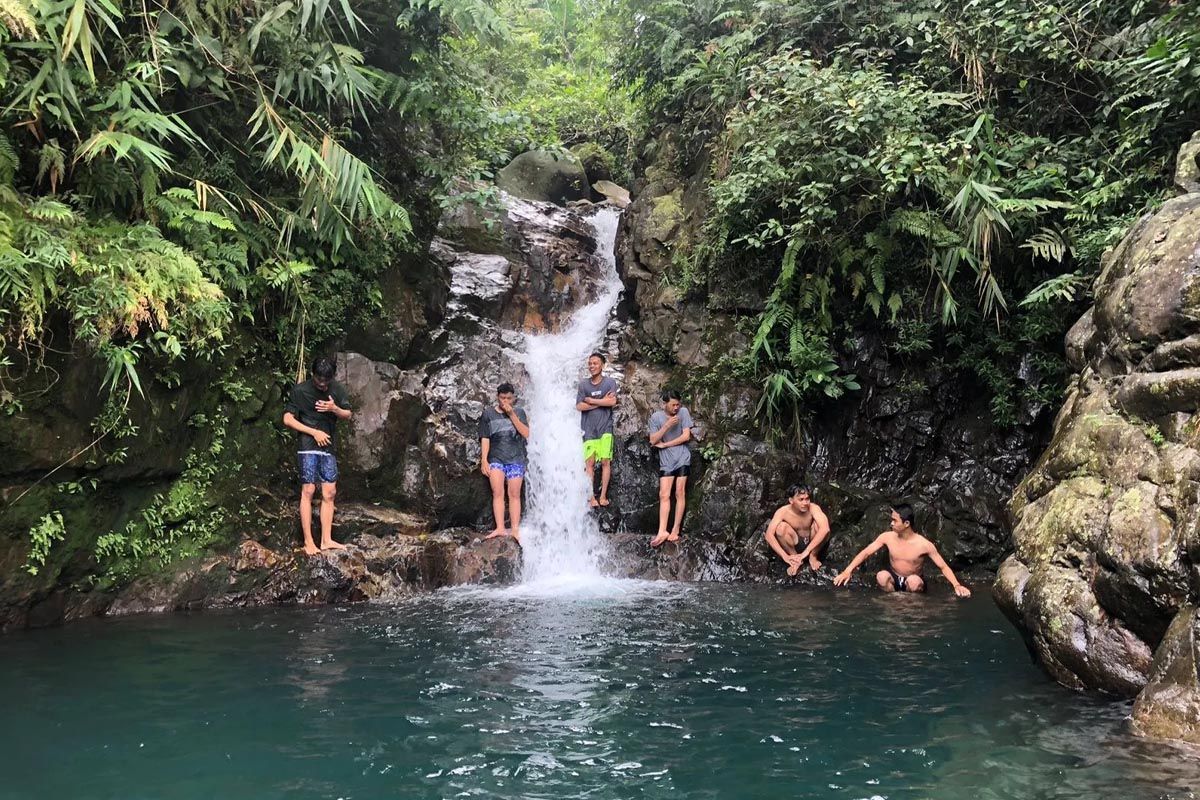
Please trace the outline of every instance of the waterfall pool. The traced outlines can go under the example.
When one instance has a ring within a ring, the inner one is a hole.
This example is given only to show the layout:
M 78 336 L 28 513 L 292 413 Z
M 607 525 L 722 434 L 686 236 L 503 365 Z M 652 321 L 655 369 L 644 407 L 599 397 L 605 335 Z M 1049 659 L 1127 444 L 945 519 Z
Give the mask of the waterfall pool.
M 870 592 L 601 580 L 585 585 L 445 590 L 398 606 L 266 610 L 89 622 L 0 638 L 0 680 L 5 698 L 0 723 L 0 798 L 206 798 L 614 798 L 845 798 L 849 800 L 989 800 L 993 798 L 1193 798 L 1200 781 L 1197 755 L 1131 737 L 1126 730 L 1129 706 L 1067 691 L 1051 683 L 1034 665 L 981 586 L 967 602 L 946 595 L 888 596 Z

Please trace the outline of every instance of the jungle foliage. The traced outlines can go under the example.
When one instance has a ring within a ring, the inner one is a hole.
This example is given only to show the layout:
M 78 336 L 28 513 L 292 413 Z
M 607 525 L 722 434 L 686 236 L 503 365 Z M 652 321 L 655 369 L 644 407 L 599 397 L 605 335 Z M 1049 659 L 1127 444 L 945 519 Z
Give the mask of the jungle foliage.
M 904 356 L 931 350 L 980 379 L 991 394 L 998 422 L 1010 424 L 1023 400 L 1044 401 L 1061 379 L 1060 345 L 1065 323 L 1074 318 L 1103 252 L 1137 216 L 1168 195 L 1174 151 L 1200 124 L 1200 5 L 1140 0 L 1070 0 L 1052 5 L 1022 0 L 850 0 L 704 0 L 647 4 L 624 1 L 619 10 L 635 37 L 619 53 L 618 71 L 660 123 L 675 123 L 684 149 L 678 172 L 708 171 L 705 235 L 683 272 L 701 286 L 729 248 L 756 254 L 768 292 L 750 356 L 766 386 L 765 408 L 780 419 L 816 395 L 839 396 L 853 379 L 836 371 L 838 335 L 870 318 L 892 333 L 893 348 Z

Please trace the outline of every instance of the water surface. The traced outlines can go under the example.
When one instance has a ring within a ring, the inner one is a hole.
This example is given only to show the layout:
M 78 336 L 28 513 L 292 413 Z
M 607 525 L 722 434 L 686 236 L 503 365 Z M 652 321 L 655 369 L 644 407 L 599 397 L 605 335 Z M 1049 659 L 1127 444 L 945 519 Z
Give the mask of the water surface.
M 985 800 L 992 798 L 1191 798 L 1200 781 L 1200 762 L 1185 752 L 1135 739 L 1126 734 L 1128 707 L 1069 692 L 1047 681 L 985 595 L 961 602 L 947 596 L 884 596 L 873 593 L 612 581 L 574 592 L 453 590 L 399 606 L 267 611 L 94 622 L 0 638 L 0 680 L 5 698 L 0 724 L 0 797 L 7 798 L 511 798 L 858 798 Z

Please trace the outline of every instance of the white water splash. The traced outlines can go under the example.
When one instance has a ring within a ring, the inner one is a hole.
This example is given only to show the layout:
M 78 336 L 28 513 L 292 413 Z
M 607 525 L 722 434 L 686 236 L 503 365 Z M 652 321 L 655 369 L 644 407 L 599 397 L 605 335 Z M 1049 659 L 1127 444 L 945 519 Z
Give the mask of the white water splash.
M 523 399 L 531 424 L 528 452 L 528 514 L 522 525 L 523 580 L 555 587 L 565 592 L 605 580 L 601 566 L 608 548 L 587 505 L 591 493 L 584 474 L 579 410 L 575 409 L 576 386 L 584 375 L 586 357 L 599 346 L 622 288 L 616 269 L 614 248 L 620 211 L 603 206 L 589 219 L 597 235 L 597 255 L 606 262 L 597 299 L 575 311 L 568 325 L 559 333 L 527 335 L 523 361 L 529 380 Z

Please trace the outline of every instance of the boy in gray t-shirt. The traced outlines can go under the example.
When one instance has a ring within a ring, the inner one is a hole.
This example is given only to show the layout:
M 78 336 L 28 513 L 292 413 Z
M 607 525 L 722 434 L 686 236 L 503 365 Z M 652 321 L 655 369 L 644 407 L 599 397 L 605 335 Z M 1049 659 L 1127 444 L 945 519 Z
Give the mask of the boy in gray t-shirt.
M 668 541 L 675 542 L 680 538 L 682 520 L 686 503 L 686 486 L 690 470 L 691 458 L 687 443 L 691 438 L 692 421 L 688 409 L 682 406 L 679 394 L 673 390 L 665 390 L 662 394 L 663 408 L 651 414 L 648 427 L 649 440 L 652 447 L 659 451 L 659 530 L 650 543 L 654 548 Z M 668 532 L 668 526 L 672 493 L 675 497 L 674 525 Z
M 580 381 L 577 387 L 576 409 L 580 411 L 585 467 L 589 488 L 593 493 L 589 503 L 592 507 L 610 505 L 607 495 L 611 474 L 611 461 L 614 450 L 614 440 L 613 411 L 618 402 L 616 381 L 602 374 L 606 359 L 599 352 L 590 354 L 587 363 L 588 377 Z M 594 495 L 594 467 L 597 460 L 601 465 L 601 483 L 599 499 Z

